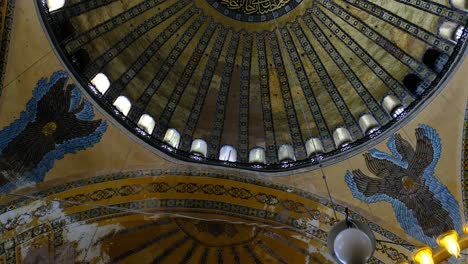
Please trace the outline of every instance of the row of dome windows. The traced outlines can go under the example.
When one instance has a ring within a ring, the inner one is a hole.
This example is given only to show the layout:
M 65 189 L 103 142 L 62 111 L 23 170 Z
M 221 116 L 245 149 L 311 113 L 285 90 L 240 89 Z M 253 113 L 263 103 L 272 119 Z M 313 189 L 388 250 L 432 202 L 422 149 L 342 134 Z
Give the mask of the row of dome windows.
M 389 115 L 396 117 L 404 111 L 404 107 L 398 98 L 393 95 L 386 95 L 382 101 L 382 105 Z M 381 126 L 371 114 L 367 113 L 360 116 L 358 123 L 363 133 L 367 135 L 374 133 Z M 337 127 L 333 133 L 333 138 L 337 148 L 341 148 L 347 145 L 353 141 L 351 134 L 345 127 Z M 110 87 L 110 82 L 107 76 L 103 73 L 99 73 L 90 81 L 100 94 L 104 94 Z M 305 142 L 306 152 L 309 157 L 316 154 L 325 152 L 320 138 L 311 138 Z M 152 134 L 156 123 L 154 119 L 149 114 L 143 114 L 136 125 L 148 134 Z M 280 162 L 291 161 L 295 161 L 296 159 L 293 146 L 285 144 L 280 146 L 278 153 L 278 158 Z M 163 141 L 170 146 L 177 149 L 179 145 L 181 137 L 179 132 L 175 128 L 171 128 L 166 131 Z M 233 162 L 237 162 L 237 153 L 236 149 L 229 145 L 225 145 L 220 149 L 219 156 L 219 160 Z M 130 100 L 124 96 L 119 96 L 112 104 L 122 115 L 127 116 L 132 106 Z M 195 139 L 192 143 L 190 152 L 198 156 L 207 157 L 208 149 L 207 143 L 202 139 Z M 255 147 L 250 150 L 249 157 L 249 162 L 257 164 L 266 164 L 265 150 L 261 147 Z
M 47 0 L 45 1 L 49 10 L 49 12 L 55 11 L 61 8 L 65 5 L 65 0 Z M 450 4 L 454 7 L 458 9 L 464 10 L 468 10 L 467 3 L 467 1 L 465 0 L 450 0 Z

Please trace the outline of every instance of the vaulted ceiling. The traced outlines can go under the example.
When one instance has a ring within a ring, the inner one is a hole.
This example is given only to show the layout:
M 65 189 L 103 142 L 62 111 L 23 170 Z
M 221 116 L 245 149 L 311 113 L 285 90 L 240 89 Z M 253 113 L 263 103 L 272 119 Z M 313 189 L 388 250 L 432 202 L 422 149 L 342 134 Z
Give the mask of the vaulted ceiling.
M 414 112 L 438 89 L 441 81 L 460 56 L 463 42 L 457 43 L 460 33 L 459 29 L 467 21 L 464 12 L 452 7 L 445 0 L 436 2 L 404 1 L 234 1 L 121 1 L 67 2 L 66 6 L 49 14 L 45 6 L 43 17 L 52 39 L 62 58 L 74 75 L 100 105 L 133 133 L 168 155 L 190 161 L 189 153 L 194 139 L 201 139 L 207 142 L 207 151 L 201 151 L 208 164 L 259 170 L 259 166 L 249 166 L 249 151 L 257 146 L 266 150 L 266 171 L 309 167 L 317 161 L 308 159 L 312 153 L 305 148 L 310 138 L 318 138 L 326 159 L 335 161 L 346 152 L 373 141 L 378 136 L 394 128 L 403 117 Z M 150 136 L 140 136 L 137 125 L 143 113 L 150 116 L 157 122 Z M 218 162 L 221 148 L 224 144 L 235 147 L 237 165 Z M 98 73 L 106 74 L 111 86 L 97 95 L 89 87 Z M 177 130 L 182 137 L 174 149 L 168 151 L 163 142 L 169 128 Z M 130 111 L 115 111 L 113 105 L 119 96 L 125 96 L 131 104 Z M 384 98 L 390 95 L 406 109 L 405 113 L 397 112 L 385 105 Z M 288 157 L 278 153 L 282 145 L 293 146 Z M 447 20 L 454 24 L 447 35 L 443 29 Z M 355 142 L 343 150 L 339 136 L 345 137 L 345 143 Z M 349 135 L 334 132 L 341 127 L 348 129 Z M 280 166 L 280 161 L 290 161 L 287 165 Z
M 466 1 L 430 0 L 250 1 L 174 0 L 66 0 L 60 9 L 48 11 L 54 1 L 5 1 L 0 1 L 1 22 L 0 47 L 0 263 L 234 263 L 335 263 L 327 248 L 327 235 L 335 223 L 344 219 L 348 207 L 351 219 L 367 224 L 378 241 L 371 263 L 395 263 L 410 260 L 415 249 L 424 245 L 437 248 L 436 237 L 452 228 L 460 234 L 468 221 L 468 150 L 467 87 L 466 34 L 460 26 L 466 24 Z M 365 112 L 376 119 L 378 127 L 366 136 L 359 121 Z M 333 135 L 337 127 L 347 128 L 353 140 L 350 144 L 338 145 Z M 219 160 L 220 147 L 229 144 L 237 151 L 237 162 Z M 203 139 L 208 143 L 207 156 L 191 154 L 193 139 Z M 266 163 L 249 161 L 249 151 L 257 146 L 266 149 Z M 307 157 L 308 138 L 318 139 L 325 151 Z M 107 75 L 110 87 L 103 93 L 93 80 L 98 72 Z M 148 132 L 138 121 L 144 113 L 155 119 L 154 131 Z M 182 135 L 178 146 L 163 137 L 168 129 L 175 128 Z M 282 144 L 292 145 L 295 158 L 283 160 Z M 114 100 L 125 96 L 131 104 L 129 112 Z

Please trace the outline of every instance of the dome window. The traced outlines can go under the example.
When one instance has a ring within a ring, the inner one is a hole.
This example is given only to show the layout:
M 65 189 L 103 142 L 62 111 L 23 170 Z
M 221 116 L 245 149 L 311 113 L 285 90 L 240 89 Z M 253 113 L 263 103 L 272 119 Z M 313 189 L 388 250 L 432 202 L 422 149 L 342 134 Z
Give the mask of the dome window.
M 450 4 L 455 8 L 459 9 L 466 12 L 467 10 L 468 12 L 468 1 L 466 0 L 450 0 Z
M 278 152 L 278 158 L 280 162 L 289 162 L 296 161 L 296 156 L 295 158 L 294 150 L 293 146 L 292 146 L 288 144 L 284 144 L 280 146 Z
M 380 126 L 376 119 L 370 114 L 363 114 L 359 119 L 359 125 L 362 131 L 365 135 L 369 135 L 378 130 Z
M 392 95 L 388 95 L 383 98 L 382 103 L 383 108 L 387 111 L 386 112 L 394 118 L 395 118 L 404 111 L 404 108 L 402 104 L 398 98 L 396 96 Z
M 137 124 L 138 126 L 149 134 L 152 134 L 153 131 L 155 126 L 155 121 L 151 116 L 147 114 L 143 114 L 140 118 Z
M 338 127 L 333 133 L 333 137 L 335 144 L 337 148 L 341 148 L 346 146 L 350 144 L 352 142 L 352 138 L 350 133 L 347 128 L 342 127 Z
M 110 85 L 110 81 L 106 75 L 102 73 L 98 73 L 91 81 L 91 82 L 94 86 L 101 94 L 105 94 L 105 92 L 109 89 Z
M 249 153 L 249 163 L 254 164 L 266 164 L 266 154 L 264 148 L 260 147 L 254 147 L 256 148 L 252 148 Z
M 65 0 L 46 0 L 46 4 L 48 8 L 49 12 L 52 12 L 57 10 L 61 8 L 65 5 Z
M 165 135 L 163 141 L 172 147 L 177 149 L 179 145 L 181 136 L 180 137 L 180 133 L 175 129 L 171 128 L 167 130 Z
M 236 162 L 237 160 L 237 152 L 235 148 L 229 145 L 225 145 L 220 149 L 219 160 L 232 162 Z
M 439 36 L 448 40 L 455 42 L 457 42 L 460 38 L 463 32 L 464 28 L 463 26 L 457 23 L 450 21 L 444 21 L 439 27 L 438 32 Z
M 311 138 L 307 140 L 305 144 L 307 156 L 310 158 L 314 155 L 316 154 L 325 153 L 323 145 L 320 139 L 318 138 Z
M 127 116 L 131 108 L 131 103 L 129 99 L 127 97 L 123 96 L 119 96 L 114 102 L 113 104 L 115 108 L 119 110 L 124 116 Z
M 206 158 L 207 154 L 207 150 L 208 148 L 206 141 L 205 141 L 202 139 L 197 139 L 193 140 L 190 151 L 193 155 L 194 154 L 198 156 L 201 156 Z
M 435 49 L 429 49 L 424 53 L 423 58 L 423 63 L 430 68 L 436 72 L 439 73 L 441 72 L 444 66 L 447 62 L 449 58 L 449 56 Z
M 417 75 L 413 74 L 410 74 L 406 75 L 403 81 L 403 85 L 412 93 L 415 95 L 420 95 L 427 89 L 428 85 L 428 83 L 427 83 L 422 80 Z

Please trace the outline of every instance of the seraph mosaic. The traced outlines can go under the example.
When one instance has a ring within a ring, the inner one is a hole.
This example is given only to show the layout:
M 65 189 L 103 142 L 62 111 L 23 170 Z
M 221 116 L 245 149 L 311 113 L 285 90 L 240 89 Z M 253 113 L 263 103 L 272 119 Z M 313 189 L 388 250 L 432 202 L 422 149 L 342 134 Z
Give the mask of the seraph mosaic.
M 374 149 L 364 155 L 367 167 L 376 177 L 370 177 L 366 175 L 359 169 L 347 173 L 345 179 L 354 197 L 366 203 L 387 202 L 391 203 L 398 221 L 400 225 L 407 234 L 424 243 L 431 246 L 437 246 L 436 237 L 448 230 L 455 229 L 462 234 L 462 222 L 458 203 L 447 187 L 440 182 L 435 175 L 435 169 L 440 157 L 442 147 L 440 139 L 436 130 L 426 125 L 419 125 L 415 133 L 417 139 L 415 150 L 410 143 L 397 134 L 391 137 L 387 144 L 390 154 Z
M 8 192 L 15 188 L 28 184 L 42 181 L 46 173 L 52 168 L 55 161 L 63 158 L 65 154 L 74 153 L 87 148 L 99 142 L 107 127 L 107 122 L 100 120 L 93 120 L 94 116 L 92 105 L 88 101 L 82 100 L 80 90 L 73 84 L 67 85 L 68 77 L 66 72 L 60 71 L 53 74 L 49 80 L 45 78 L 40 80 L 34 90 L 32 99 L 27 103 L 26 110 L 22 112 L 18 119 L 0 131 L 0 192 Z

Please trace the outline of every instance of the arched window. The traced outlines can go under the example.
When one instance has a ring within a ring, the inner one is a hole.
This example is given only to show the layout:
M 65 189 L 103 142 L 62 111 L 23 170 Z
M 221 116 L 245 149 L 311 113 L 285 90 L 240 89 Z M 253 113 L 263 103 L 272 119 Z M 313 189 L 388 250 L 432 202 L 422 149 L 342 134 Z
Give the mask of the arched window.
M 256 148 L 252 148 L 249 153 L 249 163 L 254 164 L 266 164 L 266 156 L 264 148 L 260 147 L 254 147 Z
M 284 144 L 280 146 L 278 152 L 278 158 L 280 162 L 287 162 L 296 161 L 296 159 L 293 146 L 292 146 L 288 144 Z
M 398 98 L 396 96 L 392 95 L 388 95 L 383 98 L 382 103 L 383 108 L 387 111 L 386 112 L 394 118 L 396 117 L 404 111 L 404 108 L 402 104 Z
M 174 148 L 178 148 L 180 141 L 180 137 L 181 139 L 180 133 L 175 129 L 171 128 L 167 130 L 165 135 L 163 141 Z
M 427 89 L 428 85 L 429 84 L 425 82 L 415 74 L 407 74 L 403 80 L 403 82 L 404 86 L 412 93 L 415 95 L 420 95 Z
M 310 157 L 317 154 L 326 152 L 324 150 L 323 144 L 319 138 L 311 138 L 307 140 L 305 144 L 307 156 Z
M 468 11 L 468 1 L 466 0 L 450 0 L 451 5 L 454 7 L 463 11 Z
M 235 148 L 229 145 L 225 145 L 220 149 L 219 160 L 225 161 L 236 162 L 237 160 L 237 152 Z
M 341 148 L 346 146 L 353 141 L 350 133 L 347 128 L 341 127 L 337 127 L 333 133 L 333 137 L 335 144 L 337 148 Z
M 78 68 L 78 69 L 83 70 L 85 69 L 88 64 L 89 66 L 90 60 L 91 60 L 88 52 L 84 49 L 79 49 L 71 55 L 73 64 Z M 96 86 L 94 83 L 93 84 Z
M 439 27 L 438 32 L 439 36 L 448 40 L 450 40 L 456 42 L 459 40 L 463 32 L 464 28 L 463 26 L 455 22 L 449 21 L 444 21 Z
M 147 114 L 143 114 L 140 118 L 137 124 L 137 125 L 148 133 L 148 134 L 152 134 L 153 131 L 155 126 L 155 121 L 151 116 Z
M 127 116 L 131 108 L 131 104 L 130 100 L 126 97 L 124 96 L 120 96 L 114 101 L 113 105 L 125 116 Z
M 432 69 L 436 72 L 441 72 L 444 66 L 447 62 L 449 58 L 449 56 L 435 49 L 429 48 L 431 49 L 426 50 L 426 51 L 423 56 L 423 63 L 427 66 Z
M 91 82 L 100 93 L 103 94 L 109 89 L 110 85 L 110 81 L 106 75 L 102 73 L 98 73 L 91 81 Z
M 380 126 L 376 119 L 370 114 L 363 114 L 359 119 L 359 125 L 361 129 L 362 132 L 366 135 L 367 135 L 371 134 L 377 130 Z
M 61 8 L 65 5 L 65 0 L 46 0 L 46 2 L 49 12 L 51 12 L 57 10 Z
M 193 154 L 205 157 L 205 159 L 207 155 L 207 151 L 208 147 L 206 141 L 205 141 L 202 139 L 197 139 L 193 140 L 190 151 Z

